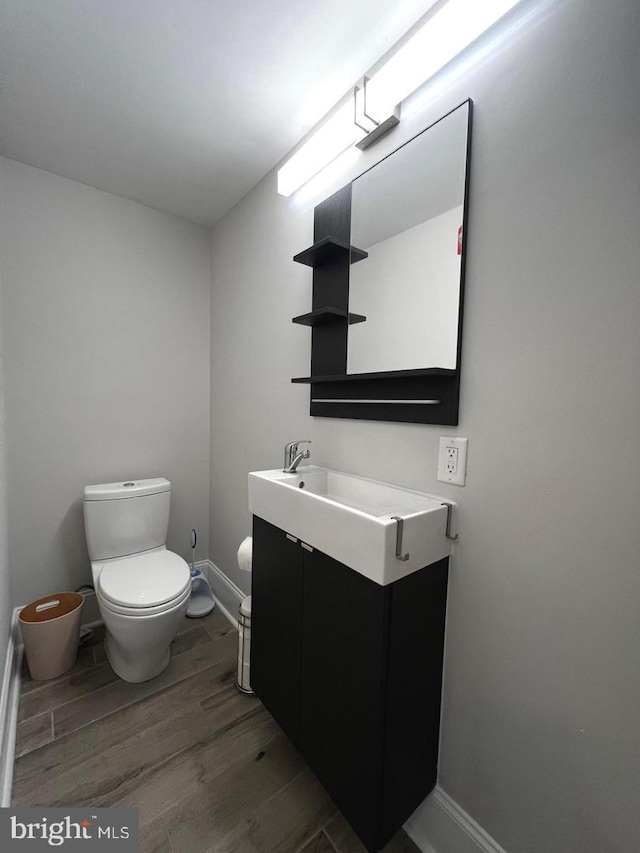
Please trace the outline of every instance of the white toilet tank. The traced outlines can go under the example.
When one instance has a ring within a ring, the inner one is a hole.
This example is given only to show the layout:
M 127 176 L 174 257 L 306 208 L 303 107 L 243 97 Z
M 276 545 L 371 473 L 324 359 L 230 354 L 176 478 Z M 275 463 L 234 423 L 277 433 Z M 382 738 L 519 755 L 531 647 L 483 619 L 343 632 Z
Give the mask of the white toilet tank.
M 170 509 L 171 483 L 163 478 L 150 479 L 85 486 L 83 504 L 86 536 L 90 561 L 102 560 L 130 555 L 166 545 Z

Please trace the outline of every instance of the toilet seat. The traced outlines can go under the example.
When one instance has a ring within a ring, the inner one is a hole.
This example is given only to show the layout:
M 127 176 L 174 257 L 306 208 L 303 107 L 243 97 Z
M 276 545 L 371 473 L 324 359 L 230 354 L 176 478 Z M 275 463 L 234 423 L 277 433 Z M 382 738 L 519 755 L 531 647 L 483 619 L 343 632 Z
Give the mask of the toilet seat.
M 191 581 L 189 569 L 185 561 L 175 553 L 162 549 L 111 560 L 104 564 L 100 573 L 96 591 L 103 606 L 114 612 L 135 616 L 151 615 L 171 609 L 180 604 L 190 593 Z
M 146 617 L 150 617 L 180 608 L 183 603 L 189 601 L 191 591 L 189 587 L 182 595 L 161 605 L 146 608 L 134 607 L 119 605 L 105 599 L 98 592 L 98 599 L 99 605 L 102 610 L 136 619 L 142 619 Z

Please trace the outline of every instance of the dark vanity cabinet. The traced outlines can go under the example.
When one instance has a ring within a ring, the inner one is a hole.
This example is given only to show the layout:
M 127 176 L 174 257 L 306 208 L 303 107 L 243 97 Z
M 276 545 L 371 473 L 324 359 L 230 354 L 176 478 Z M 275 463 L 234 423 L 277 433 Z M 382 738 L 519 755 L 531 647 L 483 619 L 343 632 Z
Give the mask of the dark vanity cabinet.
M 260 641 L 251 648 L 252 687 L 292 742 L 299 748 L 300 690 L 300 643 L 302 620 L 302 608 L 303 556 L 299 542 L 272 525 L 254 516 L 253 542 L 258 554 L 257 560 L 253 557 L 253 565 L 258 565 L 257 580 L 252 580 L 252 640 L 256 630 Z M 254 607 L 257 615 L 253 616 Z
M 294 743 L 369 851 L 381 849 L 434 786 L 436 781 L 448 560 L 444 559 L 387 586 L 381 586 L 254 515 L 253 535 L 251 684 L 257 695 Z

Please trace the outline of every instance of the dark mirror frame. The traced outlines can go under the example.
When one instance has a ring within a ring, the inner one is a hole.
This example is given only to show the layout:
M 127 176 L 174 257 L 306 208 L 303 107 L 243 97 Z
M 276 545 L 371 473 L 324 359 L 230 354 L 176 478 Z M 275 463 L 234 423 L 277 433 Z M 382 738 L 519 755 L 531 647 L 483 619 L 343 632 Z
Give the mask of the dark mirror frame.
M 292 379 L 293 383 L 311 384 L 310 416 L 448 425 L 458 425 L 462 333 L 468 228 L 473 102 L 469 98 L 415 136 L 421 135 L 462 106 L 468 103 L 468 113 L 458 325 L 456 369 L 430 368 L 355 374 L 347 374 L 347 341 L 348 325 L 365 319 L 348 311 L 350 265 L 366 258 L 367 253 L 350 246 L 352 183 L 346 185 L 314 208 L 314 243 L 310 248 L 294 256 L 293 261 L 313 267 L 312 312 L 292 319 L 294 323 L 312 326 L 311 373 L 309 377 Z M 386 156 L 390 156 L 413 140 L 409 140 Z

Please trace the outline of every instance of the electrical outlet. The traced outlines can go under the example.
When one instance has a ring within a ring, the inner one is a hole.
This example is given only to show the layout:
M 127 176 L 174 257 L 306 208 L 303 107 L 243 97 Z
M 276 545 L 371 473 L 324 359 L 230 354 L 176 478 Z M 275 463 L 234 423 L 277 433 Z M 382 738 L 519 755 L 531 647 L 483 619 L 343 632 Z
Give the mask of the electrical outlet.
M 465 485 L 466 473 L 467 439 L 445 436 L 441 436 L 439 449 L 438 472 L 437 479 L 443 482 L 463 486 Z
M 457 447 L 446 445 L 445 448 L 445 460 L 444 465 L 446 474 L 450 476 L 454 476 L 458 474 L 459 451 Z

